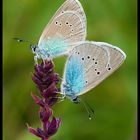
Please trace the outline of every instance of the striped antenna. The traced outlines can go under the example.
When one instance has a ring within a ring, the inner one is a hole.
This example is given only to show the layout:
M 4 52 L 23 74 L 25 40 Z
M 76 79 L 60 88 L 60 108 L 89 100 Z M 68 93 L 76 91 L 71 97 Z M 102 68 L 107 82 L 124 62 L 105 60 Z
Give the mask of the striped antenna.
M 94 111 L 89 104 L 85 101 L 81 99 L 79 99 L 84 106 L 88 114 L 89 120 L 91 120 L 93 116 L 94 112 Z
M 31 42 L 20 38 L 12 38 L 15 40 L 19 42 L 27 42 L 31 44 L 33 44 Z

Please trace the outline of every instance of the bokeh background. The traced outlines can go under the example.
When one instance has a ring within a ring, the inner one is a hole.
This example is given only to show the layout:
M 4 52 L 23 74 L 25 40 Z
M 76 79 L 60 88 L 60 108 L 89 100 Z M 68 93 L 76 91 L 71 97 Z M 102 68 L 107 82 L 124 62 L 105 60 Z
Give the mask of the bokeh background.
M 126 53 L 127 58 L 123 65 L 112 75 L 99 85 L 88 93 L 81 97 L 91 105 L 95 112 L 93 120 L 88 120 L 88 116 L 83 106 L 74 104 L 68 100 L 66 100 L 54 106 L 55 117 L 62 116 L 62 124 L 57 134 L 52 137 L 51 140 L 130 140 L 136 140 L 137 124 L 137 0 L 80 0 L 85 10 L 87 17 L 87 39 L 90 40 L 107 42 L 115 45 L 121 48 Z M 38 107 L 31 98 L 31 92 L 38 94 L 38 92 L 34 84 L 31 79 L 31 75 L 34 70 L 33 64 L 34 66 L 33 54 L 32 54 L 28 43 L 18 43 L 11 38 L 16 37 L 20 37 L 28 40 L 32 42 L 37 43 L 42 31 L 47 23 L 64 0 L 4 0 L 3 3 L 3 140 L 37 140 L 40 139 L 28 133 L 26 126 L 26 122 L 35 127 L 40 126 L 40 123 L 38 115 Z M 66 57 L 63 57 L 54 59 L 55 67 L 55 71 L 59 73 L 62 77 Z

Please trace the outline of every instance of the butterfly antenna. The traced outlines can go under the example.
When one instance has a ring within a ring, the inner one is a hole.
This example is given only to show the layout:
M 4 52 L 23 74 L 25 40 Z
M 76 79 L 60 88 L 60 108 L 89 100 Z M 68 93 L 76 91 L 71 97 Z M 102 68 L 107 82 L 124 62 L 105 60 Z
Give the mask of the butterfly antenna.
M 93 113 L 94 115 L 94 111 L 92 107 L 85 101 L 85 103 L 88 107 L 92 115 Z
M 94 111 L 89 104 L 81 99 L 80 100 L 81 102 L 84 106 L 88 114 L 89 118 L 90 121 L 92 118 L 93 113 L 94 115 Z
M 27 42 L 31 44 L 32 44 L 30 41 L 19 38 L 12 38 L 15 40 L 19 42 Z

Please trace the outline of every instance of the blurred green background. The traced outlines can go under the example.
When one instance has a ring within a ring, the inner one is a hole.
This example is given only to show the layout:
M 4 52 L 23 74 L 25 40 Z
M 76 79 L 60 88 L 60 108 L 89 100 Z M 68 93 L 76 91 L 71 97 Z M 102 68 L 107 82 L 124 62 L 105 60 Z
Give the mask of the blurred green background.
M 88 120 L 88 116 L 83 106 L 74 104 L 68 100 L 66 100 L 54 106 L 55 117 L 62 116 L 62 124 L 57 134 L 52 137 L 51 140 L 130 140 L 135 140 L 136 135 L 137 117 L 137 0 L 80 0 L 85 10 L 87 18 L 87 39 L 90 40 L 107 42 L 115 45 L 121 48 L 126 53 L 127 57 L 124 63 L 116 72 L 95 88 L 88 93 L 83 95 L 82 98 L 88 102 L 93 108 L 95 112 L 94 118 L 92 120 Z M 38 107 L 31 98 L 31 92 L 38 93 L 37 89 L 31 79 L 31 75 L 34 70 L 33 64 L 34 66 L 33 54 L 32 54 L 28 43 L 18 43 L 11 38 L 16 37 L 26 38 L 32 42 L 37 43 L 42 31 L 47 23 L 64 0 L 4 0 L 3 3 L 3 78 L 3 125 L 3 140 L 37 140 L 40 139 L 28 133 L 26 126 L 26 122 L 35 127 L 40 126 L 40 123 L 38 115 Z M 62 57 L 54 59 L 55 69 L 62 77 L 66 57 Z

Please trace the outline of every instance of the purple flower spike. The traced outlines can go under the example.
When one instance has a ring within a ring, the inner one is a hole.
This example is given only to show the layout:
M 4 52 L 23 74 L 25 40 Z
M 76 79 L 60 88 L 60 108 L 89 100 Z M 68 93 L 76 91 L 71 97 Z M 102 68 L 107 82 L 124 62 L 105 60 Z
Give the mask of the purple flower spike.
M 58 98 L 58 93 L 60 92 L 60 88 L 56 87 L 59 82 L 59 76 L 58 74 L 54 72 L 54 67 L 52 62 L 50 61 L 46 61 L 48 62 L 43 62 L 40 64 L 39 65 L 35 65 L 35 71 L 32 77 L 32 79 L 36 85 L 40 92 L 41 98 L 37 96 L 32 94 L 32 97 L 36 104 L 40 105 L 39 116 L 42 123 L 43 128 L 42 129 L 40 128 L 35 129 L 31 127 L 28 126 L 28 131 L 36 136 L 41 138 L 41 140 L 48 140 L 48 138 L 55 134 L 60 126 L 61 120 L 60 118 L 55 118 L 53 115 L 53 110 L 50 108 L 57 102 Z
M 53 62 L 49 61 L 44 63 L 43 62 L 39 65 L 35 65 L 35 71 L 32 77 L 32 79 L 38 88 L 42 97 L 43 96 L 44 100 L 45 98 L 45 103 L 51 106 L 55 104 L 56 103 L 58 98 L 57 97 L 59 91 L 60 93 L 60 89 L 57 87 L 58 81 L 59 83 L 59 78 L 58 74 L 54 72 L 53 68 L 54 68 L 52 63 Z

